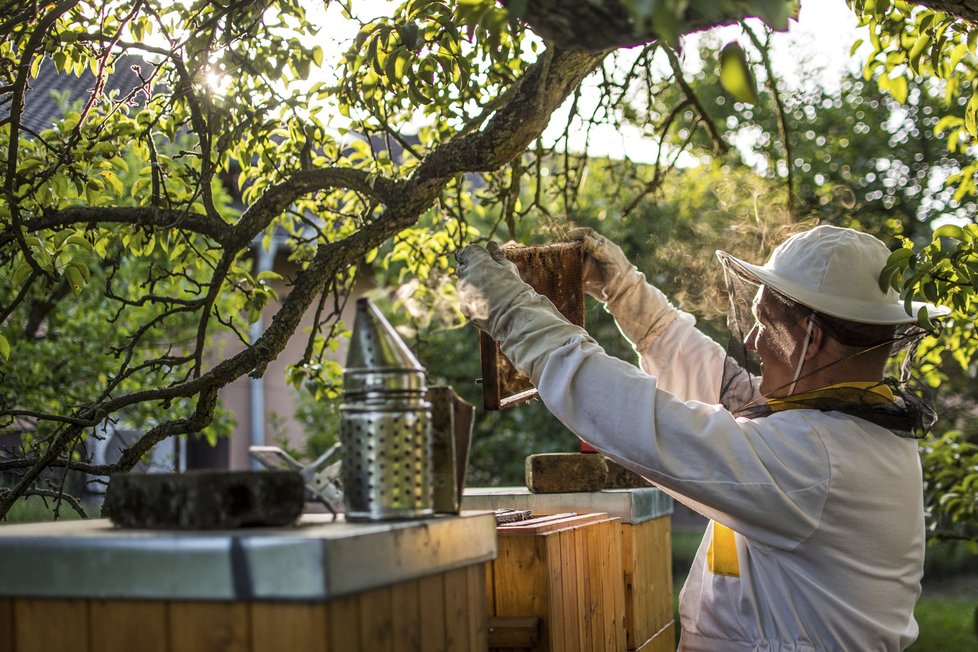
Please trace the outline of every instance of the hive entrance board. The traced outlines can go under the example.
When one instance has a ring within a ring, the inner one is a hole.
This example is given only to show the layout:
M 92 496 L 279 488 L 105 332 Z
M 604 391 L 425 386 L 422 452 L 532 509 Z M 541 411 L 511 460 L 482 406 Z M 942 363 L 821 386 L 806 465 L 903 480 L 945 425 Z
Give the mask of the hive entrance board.
M 522 278 L 538 292 L 550 299 L 563 316 L 576 325 L 584 327 L 584 314 L 583 269 L 584 251 L 580 243 L 571 242 L 536 246 L 507 246 L 502 249 L 509 260 L 515 264 Z M 484 407 L 488 410 L 501 410 L 528 401 L 537 395 L 527 376 L 517 371 L 510 361 L 502 354 L 497 343 L 484 333 L 480 333 L 480 345 Z

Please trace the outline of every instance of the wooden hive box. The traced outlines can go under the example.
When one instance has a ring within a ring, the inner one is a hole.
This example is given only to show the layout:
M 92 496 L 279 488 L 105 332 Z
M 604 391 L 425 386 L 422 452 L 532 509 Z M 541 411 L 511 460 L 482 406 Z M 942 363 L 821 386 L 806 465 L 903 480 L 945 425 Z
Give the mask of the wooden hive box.
M 626 649 L 644 652 L 671 652 L 675 649 L 676 625 L 673 620 L 673 591 L 671 557 L 671 527 L 672 499 L 658 488 L 644 488 L 556 494 L 540 494 L 529 492 L 525 487 L 503 487 L 499 488 L 466 488 L 465 503 L 467 509 L 497 510 L 504 508 L 528 510 L 537 515 L 573 512 L 587 514 L 602 511 L 620 520 L 620 530 L 622 575 L 618 581 L 622 585 L 625 599 L 625 619 Z M 500 551 L 504 546 L 504 531 L 497 528 Z
M 561 314 L 573 324 L 584 327 L 585 305 L 582 276 L 583 272 L 584 254 L 582 245 L 576 241 L 546 245 L 527 246 L 507 245 L 503 250 L 507 258 L 516 265 L 521 277 L 539 293 L 550 299 Z M 501 410 L 528 401 L 538 395 L 526 375 L 519 372 L 502 353 L 498 345 L 486 334 L 480 332 L 480 350 L 484 405 L 486 410 Z
M 491 624 L 494 618 L 539 618 L 539 631 L 534 644 L 522 649 L 560 652 L 576 650 L 609 652 L 626 649 L 626 644 L 621 529 L 618 519 L 603 513 L 585 514 L 558 514 L 498 527 L 498 557 L 487 565 L 487 601 Z M 490 649 L 503 649 L 493 647 L 493 633 L 490 629 Z

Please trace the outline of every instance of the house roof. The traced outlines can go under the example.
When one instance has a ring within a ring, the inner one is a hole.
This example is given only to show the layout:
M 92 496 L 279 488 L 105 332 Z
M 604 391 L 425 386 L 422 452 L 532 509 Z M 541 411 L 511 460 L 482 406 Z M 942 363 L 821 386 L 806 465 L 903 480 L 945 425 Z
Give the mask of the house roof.
M 29 80 L 21 122 L 24 127 L 38 133 L 53 126 L 76 102 L 86 102 L 96 87 L 96 78 L 87 67 L 81 76 L 60 73 L 50 59 L 45 58 L 40 65 L 37 77 Z M 103 101 L 110 97 L 122 98 L 143 84 L 133 68 L 142 68 L 145 77 L 152 65 L 142 58 L 134 55 L 123 55 L 116 61 L 113 72 L 108 75 L 99 100 Z M 0 99 L 0 119 L 10 115 L 10 96 Z M 146 97 L 139 92 L 133 99 L 138 103 Z

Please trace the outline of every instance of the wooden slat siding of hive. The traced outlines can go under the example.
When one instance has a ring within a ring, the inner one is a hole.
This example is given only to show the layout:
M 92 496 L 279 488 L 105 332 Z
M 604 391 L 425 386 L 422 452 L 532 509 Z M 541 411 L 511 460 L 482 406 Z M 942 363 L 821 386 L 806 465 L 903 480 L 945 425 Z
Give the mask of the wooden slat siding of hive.
M 676 648 L 675 637 L 676 626 L 674 622 L 670 622 L 643 645 L 634 652 L 674 652 Z
M 622 551 L 626 593 L 627 645 L 629 650 L 640 649 L 660 631 L 673 621 L 671 557 L 671 521 L 668 515 L 636 524 L 623 524 L 622 529 Z
M 653 622 L 656 632 L 669 625 L 673 622 L 673 585 L 671 557 L 671 517 L 662 517 L 649 521 L 648 534 L 649 538 L 648 545 L 652 552 L 646 559 L 650 566 L 647 570 L 655 617 Z
M 13 600 L 8 598 L 0 598 L 0 652 L 14 652 L 14 638 L 15 634 L 14 627 Z
M 258 652 L 277 650 L 292 650 L 304 652 L 330 652 L 328 641 L 328 619 L 326 607 L 323 603 L 303 602 L 290 603 L 272 602 L 255 602 L 250 604 L 250 615 L 252 650 Z
M 623 585 L 620 580 L 615 582 L 612 594 L 615 601 L 615 607 L 616 639 L 619 649 L 627 650 L 627 643 L 625 634 L 627 622 L 626 615 L 626 599 Z M 619 570 L 617 577 L 623 577 L 623 565 L 621 544 L 623 533 L 619 522 L 617 530 L 613 532 L 609 544 L 608 557 Z M 671 559 L 665 561 L 671 564 Z
M 549 649 L 550 605 L 550 592 L 549 571 L 547 567 L 547 541 L 541 536 L 529 537 L 499 530 L 497 559 L 493 562 L 493 574 L 496 615 L 501 617 L 516 616 L 539 617 L 541 621 L 539 649 Z
M 635 540 L 640 534 L 638 529 L 641 525 L 622 524 L 622 555 L 625 597 L 626 635 L 626 643 L 629 650 L 635 650 L 652 638 L 651 623 L 653 619 L 648 606 L 650 599 L 644 587 L 646 586 L 644 576 L 639 575 L 644 567 L 638 557 L 638 552 L 642 545 Z
M 139 650 L 139 652 L 167 652 L 171 649 L 169 641 L 167 604 L 162 601 L 91 600 L 88 604 L 91 636 L 91 650 L 99 652 L 122 652 L 130 650 Z M 82 601 L 75 601 L 76 609 Z
M 481 567 L 471 566 L 463 570 L 467 577 L 467 597 L 466 601 L 469 624 L 469 644 L 468 649 L 474 652 L 486 650 L 488 643 L 488 630 L 486 614 L 487 610 L 485 600 L 485 575 Z
M 490 619 L 497 615 L 497 611 L 495 589 L 496 580 L 494 575 L 495 571 L 495 567 L 493 561 L 489 561 L 484 564 L 486 600 L 487 608 L 487 613 Z
M 91 649 L 88 612 L 88 605 L 83 601 L 56 599 L 17 599 L 14 605 L 15 636 L 14 649 L 18 652 L 87 652 Z
M 392 612 L 393 606 L 391 589 L 387 587 L 360 594 L 358 598 L 358 604 L 360 631 L 360 646 L 358 650 L 374 652 L 395 652 L 395 643 L 393 635 L 393 617 Z
M 584 543 L 583 528 L 570 527 L 554 533 L 550 536 L 557 539 L 562 580 L 562 588 L 559 592 L 561 604 L 559 621 L 555 621 L 555 627 L 559 628 L 565 636 L 563 649 L 572 649 L 591 650 L 587 640 L 592 618 L 588 611 L 584 583 L 585 567 L 586 561 L 582 547 Z
M 469 649 L 470 633 L 469 634 L 470 624 L 466 611 L 467 607 L 466 602 L 469 596 L 468 585 L 468 576 L 465 569 L 455 570 L 444 575 L 445 592 L 446 636 L 446 644 L 449 650 L 462 650 Z
M 326 603 L 327 619 L 327 636 L 329 643 L 330 652 L 347 652 L 359 650 L 358 643 L 360 634 L 359 601 L 358 596 L 354 595 L 332 600 Z
M 544 639 L 545 644 L 550 643 L 543 649 L 552 650 L 568 650 L 568 638 L 566 629 L 564 625 L 564 603 L 566 596 L 564 589 L 564 568 L 560 563 L 560 541 L 554 533 L 552 527 L 537 528 L 540 533 L 532 538 L 543 541 L 545 553 L 543 558 L 546 564 L 547 576 L 547 593 L 550 597 L 550 603 L 547 607 L 547 618 L 544 622 L 544 631 L 549 639 Z
M 169 638 L 172 652 L 251 652 L 249 616 L 249 604 L 242 602 L 224 602 L 182 601 L 169 603 Z
M 425 652 L 450 652 L 446 641 L 447 631 L 444 581 L 441 574 L 420 579 L 418 583 L 419 599 L 426 616 L 424 625 L 421 629 L 421 649 Z
M 584 537 L 585 563 L 581 573 L 588 579 L 588 617 L 592 638 L 588 643 L 588 650 L 615 650 L 607 644 L 615 639 L 614 623 L 608 620 L 609 612 L 614 611 L 614 598 L 612 594 L 616 588 L 614 578 L 608 577 L 605 567 L 607 560 L 601 558 L 604 549 L 603 540 L 607 535 L 603 530 L 607 530 L 609 526 L 617 528 L 618 524 L 615 520 L 602 523 L 596 523 L 590 527 L 580 529 Z
M 393 639 L 397 650 L 422 650 L 421 643 L 421 621 L 422 615 L 418 582 L 403 582 L 391 586 L 392 617 Z

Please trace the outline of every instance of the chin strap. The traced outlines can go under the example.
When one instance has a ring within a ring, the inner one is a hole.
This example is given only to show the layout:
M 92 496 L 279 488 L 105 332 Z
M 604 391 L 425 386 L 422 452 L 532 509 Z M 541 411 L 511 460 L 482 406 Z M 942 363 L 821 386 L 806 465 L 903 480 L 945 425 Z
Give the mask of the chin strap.
M 805 337 L 800 356 L 799 362 L 787 394 L 789 396 L 793 395 L 797 383 L 801 375 L 803 368 L 808 347 L 811 339 L 811 335 L 814 323 L 813 319 L 809 316 Z

